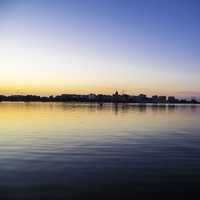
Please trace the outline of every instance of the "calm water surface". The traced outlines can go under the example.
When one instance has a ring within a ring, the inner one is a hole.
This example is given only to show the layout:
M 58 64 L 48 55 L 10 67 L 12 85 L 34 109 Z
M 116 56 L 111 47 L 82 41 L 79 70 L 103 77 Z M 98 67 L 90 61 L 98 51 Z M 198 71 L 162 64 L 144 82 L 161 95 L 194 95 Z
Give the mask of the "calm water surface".
M 127 199 L 134 196 L 138 197 L 148 195 L 148 199 L 153 199 L 153 195 L 160 194 L 164 195 L 175 194 L 181 196 L 193 193 L 197 193 L 200 189 L 200 106 L 162 106 L 158 107 L 152 106 L 118 105 L 106 104 L 102 106 L 95 104 L 51 103 L 8 103 L 0 102 L 0 199 L 116 199 Z

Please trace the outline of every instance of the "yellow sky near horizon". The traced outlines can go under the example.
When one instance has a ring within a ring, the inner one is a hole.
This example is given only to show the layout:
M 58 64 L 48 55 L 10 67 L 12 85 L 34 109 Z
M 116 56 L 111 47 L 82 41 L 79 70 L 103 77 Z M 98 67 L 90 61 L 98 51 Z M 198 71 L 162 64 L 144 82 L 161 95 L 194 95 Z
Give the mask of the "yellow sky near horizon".
M 0 94 L 8 95 L 17 94 L 32 94 L 48 96 L 51 95 L 57 95 L 66 93 L 83 94 L 95 93 L 98 94 L 113 94 L 116 90 L 120 93 L 126 93 L 132 95 L 137 95 L 141 93 L 144 93 L 150 96 L 155 94 L 160 95 L 168 95 L 166 96 L 172 95 L 176 95 L 176 91 L 164 91 L 160 92 L 159 90 L 149 90 L 148 88 L 126 87 L 122 88 L 122 87 L 102 86 L 97 86 L 93 87 L 92 85 L 74 86 L 68 86 L 70 87 L 65 86 L 61 86 L 59 87 L 54 85 L 54 86 L 25 86 L 20 85 L 22 86 L 6 86 L 0 87 Z

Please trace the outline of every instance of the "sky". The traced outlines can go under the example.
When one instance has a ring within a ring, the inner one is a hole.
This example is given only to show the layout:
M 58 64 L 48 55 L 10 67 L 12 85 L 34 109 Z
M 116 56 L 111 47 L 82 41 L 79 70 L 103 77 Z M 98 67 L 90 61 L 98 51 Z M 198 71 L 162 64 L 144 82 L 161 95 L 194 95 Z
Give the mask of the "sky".
M 43 95 L 54 95 L 62 93 L 101 93 L 112 94 L 116 89 L 121 93 L 137 94 L 142 93 L 149 95 L 156 94 L 182 96 L 200 96 L 200 42 L 199 38 L 200 32 L 200 1 L 196 0 L 55 0 L 0 0 L 0 94 L 25 94 L 29 93 Z

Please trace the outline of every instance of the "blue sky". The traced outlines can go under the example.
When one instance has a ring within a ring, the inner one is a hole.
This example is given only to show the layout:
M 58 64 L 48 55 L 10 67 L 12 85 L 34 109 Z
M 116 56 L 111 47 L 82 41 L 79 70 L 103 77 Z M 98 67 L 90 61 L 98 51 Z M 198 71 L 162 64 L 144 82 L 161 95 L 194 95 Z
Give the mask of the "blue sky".
M 75 92 L 79 93 L 100 92 L 110 93 L 116 89 L 133 94 L 143 92 L 150 95 L 156 93 L 170 95 L 168 94 L 191 96 L 200 94 L 200 81 L 198 75 L 200 71 L 199 65 L 200 61 L 200 43 L 199 39 L 200 31 L 200 2 L 196 0 L 75 0 L 62 0 L 54 1 L 48 0 L 8 1 L 0 1 L 0 77 L 1 93 L 25 93 L 54 94 L 62 92 Z

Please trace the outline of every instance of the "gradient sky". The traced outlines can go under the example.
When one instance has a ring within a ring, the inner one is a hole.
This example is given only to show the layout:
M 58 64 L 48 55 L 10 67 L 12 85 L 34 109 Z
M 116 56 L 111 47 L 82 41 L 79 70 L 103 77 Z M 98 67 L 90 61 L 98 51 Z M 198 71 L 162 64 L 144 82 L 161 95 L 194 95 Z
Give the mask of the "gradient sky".
M 0 0 L 0 93 L 6 94 L 15 93 L 30 93 L 46 95 L 62 93 L 85 93 L 94 92 L 111 93 L 115 90 L 132 94 L 145 93 L 149 95 L 156 94 L 191 96 L 200 96 L 200 38 L 200 0 L 65 0 L 28 0 L 20 1 Z

